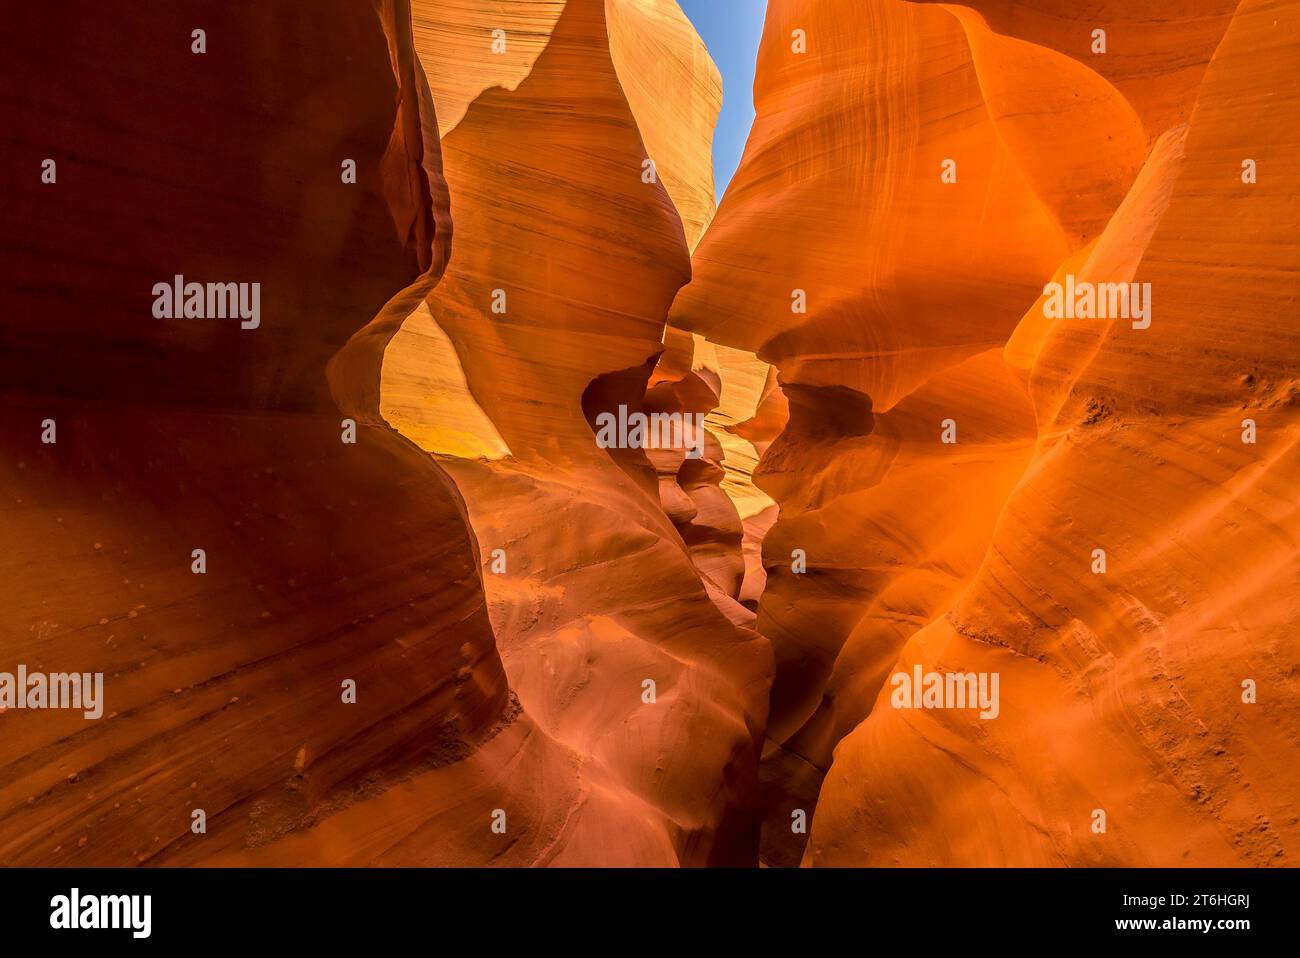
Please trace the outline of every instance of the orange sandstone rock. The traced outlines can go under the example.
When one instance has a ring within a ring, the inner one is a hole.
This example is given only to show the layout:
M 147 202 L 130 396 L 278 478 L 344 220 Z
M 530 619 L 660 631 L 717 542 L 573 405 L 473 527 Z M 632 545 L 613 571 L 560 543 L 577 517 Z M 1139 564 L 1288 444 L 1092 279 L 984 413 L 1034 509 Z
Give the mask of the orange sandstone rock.
M 9 243 L 0 327 L 1 669 L 104 673 L 104 714 L 9 708 L 0 717 L 0 865 L 1288 865 L 1299 852 L 1296 659 L 1300 330 L 1292 317 L 1300 251 L 1300 4 L 1292 0 L 911 3 L 900 0 L 769 0 L 754 89 L 757 117 L 739 171 L 716 211 L 710 145 L 723 91 L 718 71 L 676 0 L 331 0 L 307 12 L 252 7 L 208 14 L 203 55 L 176 11 L 133 16 L 77 1 L 66 15 L 22 8 L 5 25 L 25 40 L 3 66 L 8 87 L 43 91 L 0 129 Z M 185 280 L 258 284 L 256 323 L 150 310 L 149 290 Z M 679 423 L 678 438 L 602 444 L 604 419 Z M 58 161 L 57 185 L 37 179 L 41 156 Z M 960 674 L 977 699 L 949 700 Z
M 551 849 L 556 861 L 573 864 L 741 863 L 754 861 L 752 811 L 757 739 L 765 721 L 770 658 L 765 641 L 740 623 L 753 618 L 734 599 L 741 565 L 739 520 L 707 492 L 713 481 L 707 461 L 681 475 L 682 450 L 660 464 L 678 499 L 666 504 L 701 535 L 688 545 L 665 510 L 655 469 L 643 451 L 599 448 L 594 425 L 599 413 L 641 409 L 673 296 L 690 275 L 686 233 L 667 186 L 697 174 L 671 155 L 657 165 L 663 178 L 643 179 L 646 147 L 613 53 L 634 9 L 613 15 L 598 0 L 569 0 L 527 75 L 511 89 L 487 88 L 441 143 L 457 234 L 453 262 L 428 301 L 429 314 L 454 349 L 464 376 L 464 389 L 503 445 L 500 456 L 471 456 L 438 440 L 438 425 L 418 421 L 423 395 L 438 396 L 430 337 L 404 326 L 385 358 L 386 395 L 405 409 L 402 429 L 423 442 L 451 474 L 466 505 L 480 554 L 498 648 L 525 713 L 575 770 L 583 792 L 608 798 L 601 806 L 544 793 L 538 802 L 571 802 L 566 830 Z M 664 409 L 710 408 L 715 394 L 684 368 L 677 379 L 662 378 Z M 662 35 L 665 45 L 687 39 L 698 58 L 698 38 L 679 31 Z M 728 556 L 708 542 L 730 535 L 735 557 L 729 573 Z M 421 46 L 423 56 L 439 56 L 436 36 Z
M 931 5 L 770 2 L 756 85 L 757 118 L 741 167 L 695 257 L 693 281 L 677 296 L 670 322 L 774 364 L 791 409 L 788 424 L 764 451 L 754 476 L 781 511 L 762 547 L 767 576 L 757 627 L 773 641 L 777 663 L 762 774 L 763 860 L 782 864 L 1158 864 L 1285 860 L 1295 824 L 1278 825 L 1281 749 L 1240 786 L 1247 736 L 1228 732 L 1241 717 L 1240 677 L 1227 683 L 1194 622 L 1221 622 L 1233 579 L 1175 559 L 1189 534 L 1219 557 L 1245 522 L 1236 509 L 1258 509 L 1258 535 L 1288 528 L 1267 490 L 1232 478 L 1237 469 L 1284 480 L 1294 338 L 1275 312 L 1283 286 L 1261 278 L 1294 274 L 1296 219 L 1286 192 L 1294 139 L 1286 115 L 1297 87 L 1281 75 L 1295 31 L 1288 7 L 1246 4 L 1232 20 L 1208 6 L 1163 31 L 1126 31 L 1124 14 L 1111 23 L 1110 49 L 1128 43 L 1122 61 L 1091 60 L 1063 36 L 1082 24 L 1073 14 L 1030 16 L 1019 4 Z M 963 711 L 894 710 L 889 679 L 916 666 L 1001 673 L 1002 711 L 994 721 Z M 1068 276 L 1092 283 L 1151 282 L 1156 318 L 1143 330 L 1124 320 L 1046 320 L 1043 284 Z M 1272 577 L 1284 559 L 1264 554 L 1257 574 L 1280 599 L 1238 619 L 1226 641 L 1247 659 L 1277 648 L 1288 587 Z M 1274 410 L 1275 453 L 1261 461 L 1239 438 L 1244 409 Z M 1267 191 L 1240 178 L 1246 153 L 1270 156 L 1282 169 Z M 1100 804 L 1125 818 L 1129 838 L 1093 839 L 1090 814 Z M 1281 707 L 1251 726 L 1272 741 L 1289 720 Z M 1088 571 L 1099 540 L 1114 541 L 1107 578 Z M 1213 730 L 1200 750 L 1171 748 L 1200 721 Z M 806 857 L 790 814 L 802 808 L 814 821 Z M 1270 64 L 1249 72 L 1243 51 L 1254 44 Z M 1190 318 L 1213 304 L 1225 330 Z M 1212 282 L 1190 262 L 1228 264 Z M 1161 63 L 1175 66 L 1166 81 L 1143 82 Z M 1268 110 L 1246 107 L 1268 90 Z M 1268 826 L 1247 839 L 1249 817 Z M 1146 753 L 1142 769 L 1119 756 Z
M 1296 120 L 1300 89 L 1289 66 L 1300 44 L 1295 3 L 1242 3 L 1208 67 L 1182 142 L 1158 144 L 1139 183 L 1091 257 L 1116 279 L 1151 283 L 1153 304 L 1150 328 L 1103 322 L 1062 390 L 1062 337 L 1080 338 L 1076 323 L 1048 333 L 1030 370 L 1046 414 L 1037 454 L 1005 509 L 980 571 L 950 610 L 912 637 L 899 660 L 1002 673 L 1003 717 L 987 723 L 953 711 L 895 711 L 881 705 L 841 744 L 826 780 L 806 860 L 812 863 L 1227 865 L 1287 864 L 1297 854 L 1295 728 L 1294 642 L 1296 513 L 1288 491 L 1295 487 L 1298 388 L 1294 373 L 1300 338 L 1286 318 L 1290 298 L 1284 278 L 1297 269 L 1295 170 Z M 1271 158 L 1277 176 L 1243 184 L 1240 164 L 1245 143 L 1252 155 Z M 1259 425 L 1255 443 L 1243 441 L 1246 418 Z M 1093 830 L 1098 809 L 1107 817 L 1104 835 Z M 1106 553 L 1105 573 L 1096 572 L 1095 548 Z M 1249 105 L 1267 89 L 1268 110 Z
M 0 480 L 5 506 L 0 667 L 104 673 L 104 717 L 88 722 L 79 712 L 10 710 L 0 718 L 0 863 L 23 865 L 201 864 L 257 850 L 271 864 L 373 859 L 376 818 L 325 845 L 310 838 L 311 827 L 477 751 L 517 714 L 495 646 L 465 517 L 443 471 L 419 449 L 367 414 L 378 393 L 384 303 L 411 283 L 418 298 L 445 269 L 450 227 L 435 138 L 426 138 L 405 3 L 336 3 L 296 14 L 256 7 L 208 11 L 208 53 L 191 53 L 189 16 L 162 6 L 135 18 L 92 4 L 74 4 L 75 27 L 27 7 L 8 24 L 25 38 L 15 66 L 48 97 L 19 111 L 3 132 L 8 214 L 26 243 L 8 254 L 1 357 Z M 150 289 L 174 277 L 260 284 L 260 323 L 151 315 Z M 477 832 L 469 860 L 490 862 L 486 815 L 516 787 L 478 771 L 481 805 L 455 804 L 455 825 Z M 43 154 L 58 159 L 57 184 L 41 184 L 29 171 Z M 447 839 L 427 834 L 411 841 L 431 861 Z M 342 182 L 343 159 L 356 161 L 356 184 Z M 193 832 L 195 809 L 206 813 L 206 833 Z M 347 360 L 325 369 L 354 335 Z M 344 681 L 355 682 L 355 705 L 344 701 Z M 341 441 L 355 415 L 355 444 Z M 48 419 L 56 442 L 40 441 Z

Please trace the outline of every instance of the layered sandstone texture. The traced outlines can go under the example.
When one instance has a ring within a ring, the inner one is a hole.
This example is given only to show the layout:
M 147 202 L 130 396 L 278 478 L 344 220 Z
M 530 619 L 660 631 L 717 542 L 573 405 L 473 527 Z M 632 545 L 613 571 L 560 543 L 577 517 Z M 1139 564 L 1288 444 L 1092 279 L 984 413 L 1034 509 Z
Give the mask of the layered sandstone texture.
M 689 247 L 714 210 L 710 146 L 721 81 L 702 44 L 672 0 L 572 0 L 552 5 L 545 43 L 507 84 L 498 77 L 496 57 L 513 56 L 510 38 L 540 14 L 522 3 L 503 21 L 496 2 L 476 4 L 477 13 L 502 24 L 505 47 L 493 53 L 491 33 L 463 30 L 453 4 L 416 2 L 417 46 L 435 103 L 469 100 L 458 123 L 442 130 L 442 156 L 456 230 L 455 251 L 446 274 L 389 345 L 383 368 L 383 402 L 389 421 L 429 452 L 450 475 L 463 499 L 479 552 L 483 584 L 503 665 L 525 713 L 579 771 L 581 784 L 622 811 L 573 809 L 571 862 L 605 864 L 754 863 L 756 760 L 765 722 L 772 655 L 738 598 L 743 571 L 741 519 L 721 485 L 720 446 L 702 435 L 703 457 L 687 460 L 685 448 L 603 449 L 594 442 L 595 419 L 620 410 L 704 416 L 718 404 L 718 382 L 693 368 L 693 338 L 666 328 L 669 305 L 690 274 Z M 432 65 L 447 59 L 463 65 L 444 87 Z M 461 373 L 450 387 L 443 379 L 449 364 Z
M 773 364 L 790 416 L 757 465 L 757 484 L 780 508 L 761 548 L 766 577 L 756 627 L 773 642 L 777 667 L 762 767 L 763 860 L 777 865 L 1248 865 L 1293 863 L 1300 850 L 1296 624 L 1300 609 L 1296 492 L 1300 430 L 1300 329 L 1292 315 L 1300 254 L 1296 187 L 1300 148 L 1300 4 L 1281 2 L 1162 4 L 915 4 L 883 0 L 770 0 L 755 87 L 757 117 L 741 166 L 693 260 L 694 275 L 669 314 L 673 324 Z M 892 675 L 922 671 L 1000 676 L 1000 712 L 990 719 L 966 708 L 895 708 Z M 1045 284 L 1149 283 L 1150 319 L 1047 319 Z M 791 824 L 801 809 L 812 823 L 807 835 Z
M 616 400 L 639 410 L 665 331 L 669 302 L 689 276 L 688 241 L 713 213 L 708 143 L 720 96 L 716 70 L 674 3 L 453 4 L 379 0 L 286 12 L 280 8 L 114 12 L 86 2 L 57 17 L 28 7 L 9 26 L 26 39 L 6 67 L 6 88 L 34 91 L 3 131 L 7 214 L 21 243 L 6 243 L 2 371 L 4 524 L 2 670 L 103 673 L 105 714 L 10 708 L 0 715 L 0 862 L 8 864 L 660 865 L 755 862 L 755 765 L 765 717 L 771 654 L 738 601 L 740 520 L 718 488 L 718 453 L 681 474 L 640 450 L 605 452 L 594 445 L 588 417 Z M 260 284 L 260 323 L 157 316 L 149 290 L 180 275 L 186 281 Z M 734 550 L 685 541 L 660 498 L 660 473 L 683 502 L 702 502 L 682 523 L 716 531 Z M 652 112 L 661 176 L 642 181 L 647 149 L 631 101 Z M 688 367 L 677 402 L 708 412 L 717 398 Z M 619 72 L 647 68 L 660 71 L 627 94 Z M 494 29 L 504 29 L 510 54 L 494 59 Z M 45 157 L 57 161 L 55 182 L 40 181 Z
M 332 391 L 325 367 L 406 285 L 431 286 L 446 266 L 451 230 L 435 139 L 425 137 L 420 84 L 403 3 L 334 3 L 324 10 L 212 9 L 202 17 L 168 7 L 123 16 L 95 3 L 73 4 L 65 19 L 29 6 L 10 25 L 25 39 L 6 62 L 6 88 L 34 91 L 3 132 L 8 215 L 24 242 L 7 250 L 0 377 L 3 396 L 4 610 L 0 625 L 4 670 L 104 673 L 104 717 L 88 722 L 79 711 L 11 710 L 0 716 L 0 860 L 7 864 L 106 865 L 212 862 L 239 850 L 268 848 L 331 813 L 368 802 L 400 783 L 452 775 L 504 728 L 513 708 L 458 499 L 439 467 L 377 417 L 380 349 L 353 362 Z M 260 283 L 260 323 L 254 330 L 220 319 L 160 320 L 151 309 L 151 288 L 180 274 L 187 280 Z M 469 822 L 453 787 L 439 786 L 449 825 Z M 497 771 L 481 762 L 469 778 L 491 791 Z M 57 162 L 54 183 L 28 174 L 46 156 Z M 342 182 L 343 160 L 356 162 L 356 184 Z M 203 29 L 206 53 L 193 52 L 192 30 Z M 343 703 L 343 683 L 356 684 L 356 704 Z M 344 444 L 345 419 L 355 423 L 356 443 Z
M 677 0 L 325 0 L 313 5 L 23 8 L 6 25 L 25 40 L 4 60 L 0 171 L 7 188 L 0 329 L 0 671 L 104 673 L 104 714 L 9 707 L 0 712 L 0 865 L 1287 865 L 1300 856 L 1300 683 L 1296 631 L 1300 615 L 1300 326 L 1293 316 L 1300 258 L 1300 2 L 1277 0 L 914 3 L 903 0 L 769 0 L 753 92 L 757 115 L 738 173 L 715 206 L 711 145 L 725 82 Z M 156 314 L 150 290 L 176 282 L 259 284 L 260 322 Z M 899 707 L 895 678 L 912 672 L 997 677 L 997 707 Z M 1054 314 L 1050 286 L 1148 290 L 1106 318 Z M 601 423 L 634 415 L 681 424 L 678 435 L 603 444 Z

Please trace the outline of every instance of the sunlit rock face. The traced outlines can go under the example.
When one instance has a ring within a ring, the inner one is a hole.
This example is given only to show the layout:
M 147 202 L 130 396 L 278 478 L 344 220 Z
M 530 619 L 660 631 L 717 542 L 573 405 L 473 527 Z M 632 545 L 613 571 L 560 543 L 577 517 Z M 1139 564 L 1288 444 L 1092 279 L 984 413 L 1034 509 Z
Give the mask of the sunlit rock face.
M 1300 39 L 1295 5 L 1250 3 L 1240 6 L 1206 68 L 1186 128 L 1165 135 L 1082 269 L 1151 284 L 1153 307 L 1149 329 L 1125 322 L 1066 321 L 1045 334 L 1031 311 L 1006 353 L 1027 371 L 1041 432 L 1035 458 L 1006 506 L 981 569 L 947 614 L 917 634 L 902 657 L 1003 671 L 1003 721 L 972 725 L 949 714 L 876 710 L 842 743 L 826 782 L 808 856 L 810 862 L 959 860 L 995 863 L 1287 864 L 1297 852 L 1297 825 L 1290 804 L 1296 788 L 1292 709 L 1259 707 L 1256 688 L 1290 701 L 1296 689 L 1292 632 L 1296 597 L 1294 496 L 1298 398 L 1294 363 L 1300 335 L 1285 319 L 1297 257 L 1294 165 L 1287 159 L 1273 181 L 1242 182 L 1243 142 L 1252 157 L 1295 158 L 1300 88 L 1290 70 Z M 959 807 L 974 820 L 957 841 L 902 822 L 913 815 L 947 818 Z M 866 839 L 867 853 L 840 851 L 845 828 Z M 865 761 L 877 769 L 865 793 L 852 771 Z M 905 794 L 916 800 L 911 812 L 879 796 Z M 1261 90 L 1270 91 L 1268 112 L 1248 106 Z M 1104 837 L 1091 829 L 1097 808 L 1108 816 Z M 1094 575 L 1096 548 L 1106 551 L 1107 570 Z M 920 783 L 946 780 L 942 794 Z M 1033 692 L 1012 699 L 1012 684 Z M 895 808 L 878 818 L 864 809 Z
M 478 547 L 498 648 L 524 713 L 574 770 L 593 803 L 539 790 L 542 805 L 571 803 L 551 860 L 568 864 L 742 864 L 755 862 L 754 783 L 771 670 L 769 646 L 749 626 L 754 617 L 736 601 L 743 567 L 740 517 L 722 492 L 717 442 L 690 460 L 683 444 L 645 449 L 601 448 L 596 439 L 598 417 L 620 409 L 702 417 L 717 404 L 717 388 L 691 370 L 689 351 L 678 370 L 655 370 L 657 357 L 692 343 L 688 335 L 664 344 L 668 306 L 691 273 L 686 225 L 696 234 L 713 210 L 708 146 L 718 102 L 718 75 L 676 5 L 569 0 L 527 71 L 507 89 L 487 75 L 457 125 L 443 136 L 442 153 L 457 235 L 451 266 L 427 300 L 428 319 L 416 312 L 394 339 L 385 358 L 385 401 L 403 409 L 399 427 L 439 459 L 462 495 Z M 464 38 L 453 29 L 416 38 L 422 60 L 436 60 Z M 451 417 L 457 431 L 478 419 L 478 448 L 441 429 L 439 408 L 474 409 Z M 464 376 L 454 389 L 437 379 L 448 343 Z M 622 79 L 630 72 L 637 83 L 656 85 L 658 100 Z M 417 2 L 416 21 L 447 11 Z M 429 70 L 434 100 L 451 97 Z M 480 57 L 490 63 L 490 37 L 479 35 Z M 652 46 L 633 49 L 640 30 Z
M 771 651 L 740 601 L 742 520 L 722 486 L 722 447 L 702 428 L 688 430 L 700 454 L 678 442 L 644 448 L 602 448 L 595 421 L 616 408 L 701 421 L 719 405 L 720 379 L 694 361 L 692 337 L 667 328 L 668 305 L 690 274 L 689 251 L 715 210 L 709 145 L 721 95 L 718 71 L 675 2 L 408 3 L 386 0 L 287 15 L 269 10 L 209 15 L 192 50 L 182 15 L 118 17 L 83 4 L 72 51 L 60 24 L 24 11 L 13 26 L 30 39 L 15 66 L 58 98 L 20 113 L 4 133 L 19 189 L 8 208 L 27 244 L 13 268 L 27 277 L 5 309 L 3 365 L 7 567 L 2 647 L 11 666 L 105 674 L 103 717 L 3 707 L 0 863 L 605 865 L 752 864 L 757 860 L 756 771 L 771 676 Z M 151 309 L 150 289 L 184 280 L 257 284 L 260 310 L 249 326 Z M 57 189 L 29 177 L 33 151 L 58 158 Z M 105 71 L 110 39 L 153 53 Z M 688 347 L 681 370 L 655 368 L 669 338 Z
M 1242 701 L 1246 679 L 1288 700 L 1296 685 L 1284 623 L 1295 620 L 1295 513 L 1279 497 L 1294 473 L 1296 332 L 1282 317 L 1297 264 L 1294 185 L 1296 82 L 1284 65 L 1296 52 L 1297 8 L 1280 4 L 1199 4 L 1156 26 L 1130 4 L 1082 14 L 1015 4 L 929 5 L 771 0 L 758 67 L 755 124 L 742 162 L 669 316 L 672 323 L 772 363 L 789 404 L 789 422 L 763 453 L 755 478 L 781 510 L 762 547 L 766 579 L 756 626 L 773 642 L 777 665 L 762 771 L 763 859 L 773 864 L 1209 864 L 1286 862 L 1298 835 L 1282 795 L 1295 788 L 1289 711 Z M 932 670 L 1001 674 L 997 718 L 958 708 L 895 708 L 893 675 Z M 1150 319 L 1047 319 L 1045 283 L 1150 283 Z M 1273 158 L 1270 184 L 1243 182 L 1244 159 Z M 1269 439 L 1243 442 L 1245 418 L 1264 423 Z M 812 819 L 811 838 L 790 825 L 800 808 Z M 1106 53 L 1092 53 L 1092 29 L 1105 30 Z
M 711 148 L 724 80 L 677 0 L 325 0 L 307 10 L 236 4 L 208 14 L 200 51 L 187 14 L 75 2 L 64 19 L 26 7 L 6 24 L 26 40 L 0 67 L 7 88 L 44 91 L 0 124 L 8 274 L 0 320 L 1 694 L 9 671 L 103 673 L 103 715 L 0 704 L 0 864 L 617 866 L 1288 865 L 1300 854 L 1297 652 L 1300 329 L 1293 317 L 1300 253 L 1300 2 L 913 3 L 902 0 L 769 0 L 753 92 L 757 116 L 737 174 L 716 206 Z M 200 317 L 157 301 L 185 282 L 259 284 L 257 319 Z
M 972 14 L 985 22 L 990 31 L 1005 38 L 1019 40 L 1070 57 L 1105 79 L 1121 94 L 1139 116 L 1151 142 L 1170 127 L 1187 122 L 1197 102 L 1205 71 L 1238 6 L 1235 0 L 1199 0 L 1174 6 L 1162 0 L 1103 0 L 1085 5 L 1058 2 L 1032 3 L 1025 0 L 976 0 L 947 8 L 970 21 Z

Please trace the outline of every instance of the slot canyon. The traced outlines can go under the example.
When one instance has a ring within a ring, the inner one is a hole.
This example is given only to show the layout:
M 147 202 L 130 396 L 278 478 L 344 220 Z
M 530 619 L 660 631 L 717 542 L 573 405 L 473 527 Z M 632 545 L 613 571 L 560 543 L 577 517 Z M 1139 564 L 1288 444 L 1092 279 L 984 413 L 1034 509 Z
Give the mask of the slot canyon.
M 1300 857 L 1300 6 L 1296 0 L 965 0 L 768 0 L 751 92 L 755 115 L 738 169 L 718 201 L 712 156 L 725 79 L 678 0 L 322 0 L 300 5 L 176 2 L 145 9 L 71 0 L 56 12 L 19 4 L 7 24 L 26 41 L 3 62 L 4 304 L 0 324 L 0 673 L 102 675 L 102 717 L 13 694 L 0 698 L 0 864 L 88 866 L 1290 866 Z M 258 320 L 182 306 L 182 279 L 255 288 Z M 597 441 L 598 419 L 640 412 L 658 440 Z M 151 289 L 176 277 L 175 307 L 156 314 Z

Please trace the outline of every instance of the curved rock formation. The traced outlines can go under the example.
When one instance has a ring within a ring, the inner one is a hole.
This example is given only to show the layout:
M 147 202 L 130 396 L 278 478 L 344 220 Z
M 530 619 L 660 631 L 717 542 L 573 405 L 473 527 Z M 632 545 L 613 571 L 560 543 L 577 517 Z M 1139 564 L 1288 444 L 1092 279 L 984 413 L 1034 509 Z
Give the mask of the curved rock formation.
M 1129 103 L 1143 122 L 1150 140 L 1189 119 L 1207 66 L 1238 7 L 1238 0 L 1197 0 L 1172 10 L 1166 0 L 1103 0 L 1083 6 L 1059 2 L 1032 3 L 1021 0 L 972 0 L 959 6 L 948 6 L 956 13 L 967 16 L 965 8 L 978 13 L 999 36 L 1019 39 L 1074 59 L 1107 80 Z
M 755 477 L 781 508 L 762 550 L 767 574 L 757 628 L 773 640 L 778 663 L 763 768 L 763 859 L 774 864 L 1224 864 L 1283 860 L 1298 831 L 1282 800 L 1286 746 L 1264 755 L 1247 744 L 1255 733 L 1274 743 L 1292 721 L 1280 699 L 1266 716 L 1241 701 L 1247 661 L 1282 698 L 1289 695 L 1288 669 L 1260 668 L 1260 656 L 1294 657 L 1279 634 L 1294 581 L 1281 571 L 1294 549 L 1261 555 L 1250 577 L 1279 598 L 1247 616 L 1229 570 L 1209 571 L 1240 534 L 1288 541 L 1294 513 L 1269 497 L 1288 480 L 1295 342 L 1277 313 L 1295 268 L 1296 216 L 1287 199 L 1296 83 L 1281 74 L 1295 39 L 1294 5 L 1205 3 L 1157 29 L 1129 4 L 1089 12 L 1120 56 L 1090 53 L 1088 19 L 1014 4 L 928 5 L 772 0 L 757 69 L 757 117 L 741 167 L 694 259 L 695 277 L 675 301 L 671 322 L 772 362 L 791 406 L 789 424 L 764 453 Z M 1002 709 L 995 721 L 962 710 L 894 708 L 892 676 L 930 670 L 1001 674 Z M 1045 319 L 1045 282 L 1151 283 L 1153 322 Z M 1243 415 L 1271 413 L 1272 453 L 1240 442 Z M 1260 153 L 1282 167 L 1267 189 L 1243 181 L 1243 159 Z M 1225 644 L 1241 675 L 1219 677 L 1216 650 Z M 1254 45 L 1272 66 L 1247 74 L 1242 52 Z M 1088 569 L 1104 539 L 1110 544 L 1106 579 Z M 800 808 L 813 819 L 811 843 L 790 823 Z M 1110 809 L 1110 832 L 1091 830 L 1095 808 Z M 1224 322 L 1193 321 L 1195 302 Z M 1268 90 L 1267 111 L 1245 105 Z
M 4 130 L 10 215 L 26 244 L 5 254 L 18 283 L 0 319 L 5 560 L 0 670 L 103 673 L 102 718 L 88 720 L 78 711 L 7 708 L 0 749 L 0 863 L 117 865 L 209 862 L 263 849 L 275 863 L 299 863 L 282 843 L 340 812 L 477 752 L 514 714 L 459 502 L 440 467 L 385 425 L 365 422 L 366 396 L 377 400 L 382 321 L 366 326 L 404 286 L 428 289 L 446 266 L 450 229 L 435 140 L 422 137 L 419 84 L 404 3 L 387 1 L 289 13 L 267 9 L 212 10 L 200 25 L 171 7 L 129 17 L 92 3 L 74 5 L 79 47 L 70 50 L 63 22 L 25 8 L 10 25 L 27 38 L 12 62 L 43 95 Z M 258 320 L 159 317 L 150 290 L 180 274 L 190 281 L 259 283 Z M 489 809 L 457 802 L 445 823 L 475 830 L 462 853 L 474 862 L 492 861 Z M 388 824 L 367 813 L 367 825 L 328 850 L 332 861 L 368 848 Z M 326 362 L 365 326 L 351 357 L 326 376 Z M 420 841 L 418 859 L 437 861 L 449 837 Z M 106 68 L 103 57 L 120 48 L 149 52 Z M 503 795 L 511 789 L 480 767 L 479 787 Z M 40 182 L 41 156 L 56 160 L 55 182 Z M 193 52 L 191 29 L 203 29 L 206 52 Z M 343 161 L 356 162 L 356 183 L 344 182 Z M 361 420 L 347 443 L 346 412 Z
M 717 397 L 687 368 L 647 392 L 672 297 L 690 275 L 686 234 L 668 190 L 676 182 L 711 200 L 707 147 L 655 157 L 658 176 L 645 177 L 649 155 L 640 130 L 681 116 L 667 96 L 647 120 L 635 114 L 619 72 L 640 64 L 626 36 L 648 5 L 569 0 L 527 74 L 508 90 L 483 79 L 482 90 L 441 144 L 458 237 L 452 264 L 428 300 L 429 313 L 458 356 L 467 393 L 509 455 L 473 456 L 437 440 L 438 425 L 410 411 L 439 409 L 438 355 L 410 320 L 393 342 L 385 360 L 385 394 L 411 414 L 398 424 L 440 459 L 463 495 L 479 548 L 498 646 L 522 708 L 579 770 L 584 787 L 620 806 L 617 841 L 611 841 L 609 813 L 577 803 L 557 861 L 579 864 L 752 863 L 752 813 L 755 742 L 765 719 L 769 658 L 765 642 L 741 623 L 753 619 L 729 596 L 740 588 L 740 524 L 723 497 L 708 492 L 721 474 L 707 460 L 685 461 L 685 449 L 600 449 L 595 419 L 604 412 L 709 410 Z M 661 36 L 666 47 L 689 39 L 683 63 L 699 65 L 699 40 L 679 30 Z M 419 47 L 425 60 L 440 57 L 440 37 L 430 35 Z M 681 89 L 697 98 L 698 69 L 682 78 Z M 707 109 L 696 128 L 699 139 L 712 130 Z M 671 520 L 696 530 L 685 543 Z
M 980 724 L 954 712 L 900 711 L 879 707 L 841 744 L 825 783 L 807 859 L 814 863 L 1237 865 L 1287 864 L 1300 846 L 1294 810 L 1294 636 L 1296 508 L 1293 501 L 1300 400 L 1295 364 L 1300 338 L 1286 318 L 1298 255 L 1294 165 L 1300 85 L 1286 66 L 1300 47 L 1296 4 L 1247 1 L 1239 7 L 1206 70 L 1187 126 L 1164 137 L 1080 272 L 1101 279 L 1150 283 L 1153 307 L 1149 329 L 1121 321 L 1065 320 L 1009 353 L 1027 369 L 1041 432 L 1035 458 L 1004 509 L 983 566 L 950 610 L 911 637 L 898 662 L 1002 672 L 1004 720 Z M 1275 176 L 1242 182 L 1243 150 L 1274 169 Z M 1267 112 L 1249 106 L 1261 89 L 1270 92 Z M 963 829 L 934 827 L 960 814 Z M 1257 422 L 1258 438 L 1246 435 L 1244 420 Z M 1021 326 L 1042 324 L 1032 309 Z
M 2 64 L 6 89 L 31 91 L 1 129 L 7 302 L 0 314 L 0 582 L 0 865 L 1287 865 L 1300 851 L 1296 642 L 1300 456 L 1300 332 L 1291 315 L 1300 261 L 1300 1 L 1044 1 L 769 0 L 754 89 L 757 116 L 740 168 L 716 211 L 710 145 L 722 97 L 719 72 L 676 0 L 329 0 L 298 11 L 271 6 L 131 12 L 80 1 L 57 13 L 25 6 L 5 24 L 25 41 Z M 31 699 L 27 675 L 103 676 L 98 704 Z

